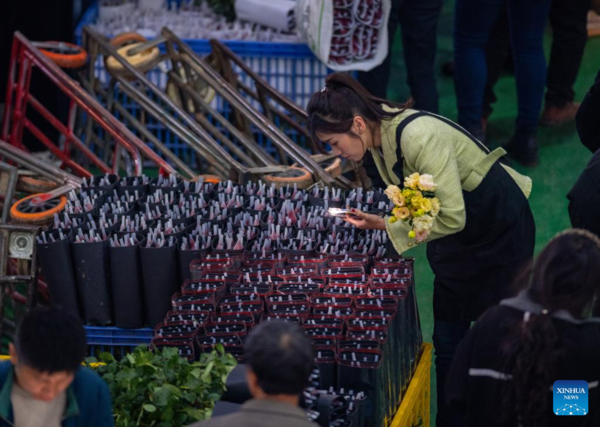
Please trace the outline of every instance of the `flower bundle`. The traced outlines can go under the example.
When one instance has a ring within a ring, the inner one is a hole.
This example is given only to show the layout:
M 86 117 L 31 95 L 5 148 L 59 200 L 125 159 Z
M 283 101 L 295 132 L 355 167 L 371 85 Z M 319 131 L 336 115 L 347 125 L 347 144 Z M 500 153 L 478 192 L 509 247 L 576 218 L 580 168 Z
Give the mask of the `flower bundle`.
M 435 190 L 437 186 L 433 179 L 433 175 L 425 174 L 422 175 L 417 172 L 405 178 L 402 190 L 397 186 L 391 185 L 386 188 L 385 193 L 388 197 L 395 205 L 391 212 L 393 216 L 389 219 L 392 224 L 400 220 L 408 223 L 412 227 L 407 236 L 419 243 L 424 242 L 431 232 L 434 222 L 440 211 L 441 207 L 440 201 L 435 195 Z

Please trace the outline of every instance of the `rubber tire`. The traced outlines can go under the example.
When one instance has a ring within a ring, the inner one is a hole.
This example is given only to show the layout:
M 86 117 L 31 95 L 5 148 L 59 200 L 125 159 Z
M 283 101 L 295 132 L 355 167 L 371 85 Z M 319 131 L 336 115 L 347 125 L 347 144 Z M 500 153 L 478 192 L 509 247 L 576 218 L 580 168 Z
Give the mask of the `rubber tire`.
M 60 196 L 58 205 L 48 210 L 36 213 L 24 213 L 18 210 L 19 206 L 28 200 L 41 195 L 42 194 L 34 194 L 18 201 L 11 207 L 10 214 L 12 219 L 21 223 L 38 224 L 43 224 L 48 222 L 53 219 L 54 214 L 62 211 L 67 202 L 67 198 L 64 196 Z
M 130 44 L 137 43 L 142 43 L 148 41 L 145 37 L 138 33 L 134 32 L 126 32 L 118 35 L 114 37 L 110 40 L 110 44 L 117 49 Z
M 81 47 L 75 44 L 64 42 L 50 41 L 46 43 L 62 43 L 71 47 L 75 48 L 80 51 L 76 54 L 63 54 L 54 52 L 41 48 L 38 50 L 42 53 L 60 67 L 63 68 L 79 68 L 85 65 L 87 61 L 88 56 L 86 51 Z
M 116 51 L 129 62 L 134 67 L 142 73 L 148 71 L 155 66 L 156 62 L 160 55 L 160 51 L 158 47 L 154 47 L 133 56 L 129 57 L 125 53 L 130 49 L 137 45 L 134 42 L 134 44 L 123 46 Z M 105 65 L 111 72 L 123 75 L 129 75 L 129 72 L 114 58 L 109 56 L 109 57 L 105 59 Z
M 269 185 L 273 184 L 278 188 L 296 184 L 301 189 L 307 188 L 315 182 L 310 172 L 302 168 L 291 167 L 283 172 L 261 176 L 262 181 Z
M 57 188 L 58 184 L 54 182 L 36 178 L 29 176 L 20 176 L 17 182 L 17 191 L 24 192 L 30 194 L 45 193 L 53 190 Z

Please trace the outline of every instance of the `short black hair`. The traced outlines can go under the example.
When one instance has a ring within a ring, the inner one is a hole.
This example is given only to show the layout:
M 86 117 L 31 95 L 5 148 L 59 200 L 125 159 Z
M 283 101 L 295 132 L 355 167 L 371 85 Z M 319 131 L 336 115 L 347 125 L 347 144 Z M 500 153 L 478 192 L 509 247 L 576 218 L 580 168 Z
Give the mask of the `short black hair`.
M 36 307 L 24 316 L 18 326 L 15 338 L 15 345 L 19 362 L 38 371 L 50 373 L 65 372 L 74 373 L 82 363 L 86 354 L 86 334 L 79 317 L 59 308 Z
M 291 395 L 299 395 L 307 385 L 312 370 L 314 356 L 310 340 L 298 325 L 294 323 L 277 320 L 263 323 L 253 329 L 245 345 L 245 357 L 246 363 L 257 376 L 259 387 L 268 395 L 284 394 Z

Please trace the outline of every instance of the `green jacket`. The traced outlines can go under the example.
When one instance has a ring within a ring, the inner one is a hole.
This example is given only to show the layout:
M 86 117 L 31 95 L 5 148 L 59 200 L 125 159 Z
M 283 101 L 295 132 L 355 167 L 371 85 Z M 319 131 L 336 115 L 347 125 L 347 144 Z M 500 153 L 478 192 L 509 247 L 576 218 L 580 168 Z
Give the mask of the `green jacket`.
M 375 163 L 382 178 L 387 185 L 401 185 L 406 177 L 415 172 L 432 175 L 437 186 L 435 193 L 441 204 L 440 213 L 434 222 L 432 231 L 426 241 L 431 241 L 460 231 L 465 227 L 466 219 L 463 191 L 469 192 L 476 189 L 496 161 L 507 153 L 501 147 L 488 154 L 474 144 L 472 140 L 458 130 L 440 120 L 425 116 L 414 120 L 406 126 L 401 135 L 401 149 L 402 159 L 397 159 L 396 129 L 400 122 L 417 111 L 409 109 L 392 119 L 382 122 L 380 127 L 383 158 L 377 149 L 371 150 Z M 414 240 L 407 236 L 411 228 L 407 222 L 399 221 L 392 224 L 386 217 L 386 229 L 397 252 L 402 253 L 414 246 Z M 502 165 L 515 181 L 528 199 L 533 184 L 530 178 L 520 174 L 508 166 Z M 402 161 L 405 177 L 397 177 L 392 170 L 398 160 Z
M 114 427 L 111 398 L 107 385 L 97 374 L 86 368 L 82 367 L 77 372 L 73 381 L 67 390 L 67 402 L 61 425 L 64 427 Z M 0 366 L 0 427 L 14 426 L 13 411 L 11 400 L 11 396 L 14 379 L 14 369 L 11 362 L 2 362 Z

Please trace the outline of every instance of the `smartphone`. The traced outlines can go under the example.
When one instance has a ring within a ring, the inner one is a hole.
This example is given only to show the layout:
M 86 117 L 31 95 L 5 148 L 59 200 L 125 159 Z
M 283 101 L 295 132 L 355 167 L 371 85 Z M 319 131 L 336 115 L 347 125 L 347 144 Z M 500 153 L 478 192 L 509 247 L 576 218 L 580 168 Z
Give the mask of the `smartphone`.
M 350 209 L 338 208 L 329 208 L 328 211 L 329 215 L 334 217 L 338 217 L 345 218 L 347 215 L 353 218 L 358 219 L 359 217 L 351 213 Z

